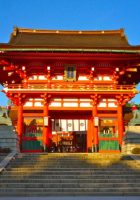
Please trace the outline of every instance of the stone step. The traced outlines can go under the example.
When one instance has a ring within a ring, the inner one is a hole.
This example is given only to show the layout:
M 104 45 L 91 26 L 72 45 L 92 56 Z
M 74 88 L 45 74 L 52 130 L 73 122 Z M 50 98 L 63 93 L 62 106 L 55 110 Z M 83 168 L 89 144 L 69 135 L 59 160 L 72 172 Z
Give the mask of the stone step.
M 96 194 L 100 194 L 100 196 L 105 194 L 106 193 L 111 194 L 112 192 L 116 194 L 131 194 L 129 193 L 135 194 L 139 194 L 140 196 L 140 191 L 139 187 L 132 188 L 130 187 L 124 187 L 120 188 L 120 187 L 109 188 L 105 187 L 101 188 L 82 188 L 63 188 L 29 188 L 16 188 L 16 191 L 14 187 L 12 189 L 12 187 L 10 188 L 0 188 L 0 194 L 5 193 L 5 194 L 10 193 L 12 197 L 12 194 L 17 194 L 21 195 L 22 193 L 25 194 L 29 194 L 34 196 L 37 193 L 41 194 L 39 195 L 41 196 L 44 192 L 45 194 L 49 192 L 52 196 L 53 195 L 56 193 L 61 193 L 59 194 L 63 195 L 63 193 L 73 194 L 79 192 L 77 193 Z
M 18 154 L 17 157 L 19 159 L 23 159 L 25 160 L 29 158 L 34 159 L 36 159 L 38 156 L 38 159 L 55 159 L 53 158 L 60 159 L 100 159 L 98 158 L 103 159 L 115 159 L 113 160 L 122 159 L 128 159 L 132 158 L 130 156 L 126 156 L 116 155 L 112 156 L 111 154 L 106 155 L 102 154 L 104 155 L 99 154 L 98 156 L 94 154 L 88 154 L 84 156 L 80 155 L 81 154 L 75 155 L 76 154 L 68 155 L 70 154 L 66 155 L 65 155 L 63 153 L 60 155 L 52 154 L 44 155 L 36 154 L 32 155 L 34 154 L 29 155 L 31 154 L 26 155 L 22 154 Z
M 49 158 L 45 159 L 38 159 L 38 161 L 35 159 L 31 159 L 30 162 L 34 163 L 35 162 L 41 161 L 45 163 L 49 161 L 50 162 L 54 162 L 52 163 L 56 162 L 54 163 L 61 162 L 62 164 L 63 161 L 68 162 L 70 161 L 75 162 L 80 162 L 78 163 L 85 162 L 94 162 L 92 163 L 96 162 L 94 163 L 98 162 L 105 163 L 111 162 L 109 163 L 114 162 L 116 162 L 121 161 L 119 159 L 115 160 L 108 159 L 102 160 L 88 159 L 55 159 L 57 160 L 53 159 L 47 159 Z M 25 160 L 21 159 L 22 160 L 18 159 L 17 162 L 22 162 L 20 161 L 25 162 L 27 162 L 28 164 L 29 159 L 30 158 L 26 159 L 27 160 L 23 159 Z M 128 160 L 124 160 L 122 161 L 126 161 Z M 133 160 L 129 160 L 127 161 L 131 161 Z
M 29 158 L 34 159 L 38 158 L 39 159 L 55 159 L 53 158 L 58 159 L 83 159 L 83 160 L 88 159 L 94 160 L 103 159 L 103 160 L 108 159 L 119 160 L 117 159 L 126 160 L 132 159 L 131 156 L 127 155 L 128 156 L 124 156 L 118 155 L 120 156 L 114 155 L 115 156 L 107 155 L 101 155 L 101 154 L 97 156 L 94 154 L 89 154 L 85 156 L 79 155 L 78 156 L 73 154 L 73 156 L 65 155 L 63 155 L 63 152 L 61 156 L 57 155 L 50 154 L 46 155 L 35 154 L 29 155 L 18 154 L 16 157 L 19 159 L 22 159 L 27 160 Z
M 40 160 L 48 160 L 46 159 L 51 160 L 55 159 L 58 160 L 96 160 L 94 161 L 100 160 L 104 160 L 102 161 L 109 160 L 117 160 L 115 161 L 120 160 L 132 160 L 132 159 L 130 156 L 129 158 L 117 157 L 113 158 L 109 157 L 103 157 L 99 158 L 95 157 L 52 157 L 46 156 L 48 157 L 41 156 L 38 156 L 34 157 L 16 157 L 20 160 L 22 159 L 26 161 L 30 158 L 32 160 L 36 160 L 36 158 Z
M 39 188 L 47 188 L 45 189 L 60 188 L 61 190 L 61 188 L 65 189 L 63 188 L 89 188 L 93 189 L 100 188 L 104 188 L 104 187 L 112 189 L 113 188 L 135 188 L 136 184 L 135 186 L 136 183 L 107 183 L 109 182 L 103 183 L 73 183 L 75 182 L 71 183 L 37 183 L 23 183 L 21 182 L 20 184 L 14 183 L 1 183 L 0 186 L 1 190 L 6 188 L 10 189 L 11 188 L 15 189 L 20 188 L 26 188 L 30 189 Z M 140 187 L 140 183 L 137 183 L 137 187 Z
M 96 159 L 89 159 L 91 158 L 83 159 L 79 159 L 81 158 L 75 159 L 56 159 L 56 161 L 54 157 L 53 159 L 45 158 L 47 159 L 43 158 L 42 159 L 40 158 L 39 157 L 38 161 L 46 162 L 50 161 L 48 162 L 64 162 L 62 161 L 70 162 L 68 161 L 77 162 L 87 162 L 85 161 L 89 162 L 89 161 L 94 163 L 95 161 L 95 163 L 98 162 L 104 163 L 111 162 L 109 163 L 113 162 L 117 162 L 121 160 L 119 159 L 100 159 L 102 160 Z M 22 159 L 17 160 L 20 162 L 22 161 L 23 162 L 28 162 L 29 158 L 25 159 L 24 160 Z M 29 161 L 33 162 L 37 162 L 37 161 L 36 159 L 32 159 Z M 127 161 L 127 160 L 123 160 L 123 161 Z M 130 160 L 128 160 L 128 161 L 132 161 Z
M 32 169 L 32 171 L 38 170 L 43 171 L 78 171 L 82 170 L 85 171 L 100 172 L 100 171 L 104 172 L 108 171 L 112 172 L 115 171 L 119 171 L 126 172 L 126 170 L 129 172 L 135 171 L 139 171 L 140 166 L 133 166 L 133 168 L 128 168 L 128 166 L 124 167 L 107 167 L 109 168 L 105 167 L 106 168 L 100 167 L 92 167 L 91 169 L 91 166 L 87 167 L 83 166 L 80 167 L 82 168 L 75 166 L 70 167 L 64 166 L 37 166 L 31 167 L 31 166 L 29 167 L 10 167 L 5 169 L 5 170 L 10 172 L 11 171 L 27 171 Z
M 99 161 L 99 158 L 93 158 L 95 157 L 91 158 L 93 157 L 89 158 L 91 157 L 83 158 L 82 157 L 76 158 L 72 158 L 66 157 L 68 158 L 62 157 L 64 158 L 58 158 L 56 157 L 56 162 L 58 160 L 65 161 L 63 160 L 69 161 L 70 160 L 75 161 L 79 161 L 77 160 L 82 161 L 88 160 L 95 161 Z M 100 158 L 100 161 L 105 161 L 103 162 L 108 161 L 113 161 L 111 160 L 116 161 L 120 160 L 120 158 L 119 158 Z M 46 158 L 42 157 L 38 157 L 39 160 L 48 160 L 53 161 L 55 158 L 54 156 L 54 158 L 52 157 L 44 157 Z M 23 161 L 26 161 L 30 158 L 28 157 L 24 158 L 18 158 L 19 160 L 23 159 Z M 30 159 L 32 160 L 30 161 L 35 161 L 36 159 L 36 157 L 34 157 Z
M 44 159 L 47 160 L 45 159 L 53 160 L 54 158 L 58 160 L 65 160 L 63 159 L 68 160 L 88 160 L 86 159 L 91 160 L 97 160 L 100 158 L 98 157 L 93 157 L 95 156 L 89 157 L 91 156 L 84 157 L 78 156 L 80 157 L 58 157 L 48 156 L 44 157 L 44 156 L 30 157 L 31 156 L 27 157 L 18 157 L 18 159 L 21 159 L 26 160 L 30 158 L 32 159 L 30 160 L 34 160 L 38 157 L 38 159 L 42 159 L 40 160 Z M 129 160 L 125 158 L 126 159 L 119 157 L 113 157 L 115 158 L 111 157 L 102 157 L 99 159 L 104 160 L 118 160 L 122 159 L 125 160 Z M 130 161 L 130 158 L 129 159 Z
M 52 154 L 48 154 L 43 153 L 39 154 L 19 154 L 16 159 L 11 162 L 5 171 L 2 172 L 0 178 L 0 196 L 48 196 L 83 195 L 108 195 L 106 196 L 115 195 L 140 195 L 140 166 L 135 163 L 129 156 L 120 156 L 120 154 L 89 154 L 85 153 L 81 154 L 58 154 L 60 153 Z
M 48 161 L 44 162 L 41 161 L 35 162 L 29 162 L 31 163 L 27 162 L 28 163 L 24 162 L 17 162 L 15 163 L 11 162 L 11 166 L 14 165 L 12 166 L 16 165 L 15 166 L 19 165 L 17 166 L 22 165 L 26 165 L 27 163 L 27 166 L 39 165 L 39 162 L 41 162 L 42 167 L 43 165 L 49 165 L 53 166 L 55 165 L 59 166 L 60 165 L 67 166 L 71 165 L 70 166 L 74 165 L 75 166 L 81 165 L 82 166 L 106 166 L 104 165 L 109 166 L 109 165 L 112 166 L 119 166 L 120 164 L 121 163 L 121 165 L 124 165 L 122 164 L 127 165 L 132 163 L 136 165 L 138 164 L 134 161 L 133 163 L 132 161 L 130 162 L 119 162 L 121 161 L 117 162 L 94 162 L 86 161 L 78 162 L 68 161 L 68 162 L 64 160 L 63 162 L 52 162 Z
M 40 178 L 45 179 L 57 179 L 55 178 L 62 179 L 90 179 L 88 180 L 93 179 L 99 179 L 103 178 L 107 180 L 111 178 L 113 179 L 117 178 L 124 179 L 140 179 L 140 174 L 136 175 L 132 174 L 120 175 L 104 175 L 99 174 L 97 175 L 87 175 L 83 174 L 79 175 L 68 175 L 70 174 L 65 175 L 61 174 L 63 175 L 55 175 L 57 174 L 51 175 L 45 175 L 37 174 L 39 175 L 33 174 L 31 176 L 30 172 L 29 174 L 19 174 L 15 176 L 14 174 L 7 174 L 7 173 L 2 175 L 0 180 L 2 180 L 6 178 L 13 179 L 16 177 L 16 179 L 22 179 L 26 178 L 31 179 L 36 179 Z
M 99 196 L 99 197 L 103 196 L 107 197 L 111 196 L 139 196 L 140 194 L 140 192 L 136 191 L 131 191 L 129 192 L 124 190 L 124 191 L 92 191 L 87 191 L 89 192 L 83 191 L 65 191 L 55 192 L 49 191 L 39 192 L 41 191 L 27 192 L 23 191 L 23 192 L 14 191 L 4 192 L 0 192 L 1 196 L 1 197 L 5 197 L 5 196 L 9 197 L 13 196 L 11 197 L 52 197 L 50 196 L 57 197 L 62 197 L 79 196 L 77 197 L 81 196 L 86 198 L 88 196 Z
M 20 163 L 22 164 L 20 165 L 14 165 L 16 166 L 10 165 L 6 168 L 9 169 L 12 167 L 15 168 L 26 167 L 29 168 L 33 167 L 34 168 L 38 167 L 41 168 L 41 167 L 43 168 L 47 167 L 45 168 L 72 168 L 70 167 L 75 168 L 93 168 L 98 169 L 98 168 L 102 169 L 107 168 L 112 169 L 116 169 L 119 168 L 117 169 L 129 168 L 127 169 L 134 167 L 135 167 L 139 168 L 140 166 L 140 164 L 136 164 L 132 163 L 128 164 L 122 164 L 115 166 L 117 165 L 113 165 L 107 164 L 108 165 L 94 164 L 72 164 L 74 163 L 70 164 L 72 163 L 66 164 L 51 164 L 47 163 L 43 165 L 44 164 L 38 165 L 34 164 L 28 165 Z
M 27 163 L 27 165 L 26 164 L 25 162 L 23 163 L 24 162 L 20 163 L 12 163 L 9 165 L 14 167 L 19 166 L 26 166 L 24 165 L 28 166 L 79 166 L 79 164 L 82 168 L 82 166 L 85 167 L 89 166 L 90 167 L 101 167 L 99 166 L 103 167 L 108 166 L 112 167 L 111 166 L 115 167 L 120 166 L 126 165 L 126 166 L 130 164 L 130 165 L 132 164 L 136 166 L 138 166 L 138 164 L 134 162 L 128 163 L 124 162 L 126 163 L 121 162 L 121 164 L 115 163 L 108 163 L 110 162 L 103 163 L 99 162 L 101 163 L 94 162 L 94 163 L 81 162 L 83 163 L 75 162 L 65 162 L 65 161 L 61 163 L 62 162 L 55 163 L 57 162 L 50 163 L 52 162 L 47 161 L 49 162 L 42 162 L 41 165 L 38 164 L 40 163 L 35 162 Z
M 77 176 L 75 177 L 79 176 L 79 177 L 84 175 L 85 176 L 93 176 L 93 177 L 97 176 L 101 176 L 105 177 L 104 176 L 108 177 L 113 176 L 119 176 L 117 175 L 124 176 L 128 176 L 126 175 L 130 176 L 131 175 L 135 176 L 139 176 L 140 174 L 139 172 L 129 172 L 129 175 L 128 174 L 127 172 L 123 173 L 124 172 L 112 172 L 112 173 L 107 171 L 106 173 L 100 172 L 96 173 L 92 172 L 94 173 L 90 172 L 70 172 L 66 171 L 62 172 L 64 171 L 60 172 L 48 172 L 32 171 L 33 172 L 27 171 L 29 172 L 25 171 L 19 171 L 17 172 L 13 172 L 9 173 L 11 172 L 5 173 L 9 176 L 10 175 L 16 176 L 23 175 L 28 175 L 33 176 L 34 173 L 34 175 L 45 176 Z
M 20 160 L 27 162 L 28 162 L 29 158 L 32 162 L 39 160 L 37 161 L 43 161 L 41 162 L 46 161 L 65 161 L 63 160 L 67 161 L 71 160 L 72 161 L 93 161 L 97 162 L 101 161 L 99 162 L 104 161 L 102 162 L 109 161 L 107 162 L 111 161 L 109 162 L 113 161 L 117 161 L 116 162 L 121 160 L 122 161 L 132 161 L 133 159 L 131 157 L 127 159 L 125 158 L 126 159 L 122 158 L 106 158 L 108 157 L 104 158 L 93 158 L 95 157 L 89 158 L 91 157 L 84 158 L 78 157 L 80 158 L 72 158 L 66 157 L 68 158 L 64 157 L 63 158 L 55 157 L 57 158 L 53 157 L 55 158 L 51 157 L 34 157 L 32 158 L 28 157 L 24 158 L 24 157 L 22 158 L 17 158 L 17 161 L 22 161 Z
M 12 167 L 6 168 L 6 171 L 25 171 L 33 169 L 31 170 L 33 171 L 37 170 L 42 171 L 51 171 L 49 172 L 58 171 L 83 171 L 94 172 L 98 172 L 103 171 L 101 172 L 111 171 L 109 172 L 117 171 L 121 171 L 126 172 L 126 168 L 122 167 L 121 166 L 116 168 L 115 167 L 111 168 L 113 167 L 104 168 L 98 167 L 99 168 L 95 167 L 88 167 L 84 168 L 79 166 L 79 168 L 77 167 L 66 167 L 61 166 L 56 168 L 56 166 L 52 168 L 53 167 L 41 166 L 25 167 L 27 166 L 23 167 Z M 129 169 L 128 167 L 127 172 L 131 172 L 135 170 L 131 169 Z M 139 169 L 140 167 L 138 167 L 140 166 L 136 167 L 136 169 Z
M 88 161 L 75 161 L 75 162 L 70 160 L 68 161 L 54 161 L 56 160 L 52 161 L 46 160 L 40 161 L 42 160 L 38 161 L 33 161 L 35 162 L 31 161 L 29 163 L 29 159 L 26 163 L 25 161 L 23 162 L 22 160 L 20 161 L 17 160 L 16 162 L 12 161 L 11 160 L 11 165 L 27 165 L 25 164 L 30 165 L 39 165 L 37 164 L 45 165 L 49 164 L 54 165 L 54 164 L 59 165 L 69 165 L 67 164 L 76 165 L 76 164 L 79 165 L 77 164 L 84 165 L 103 165 L 101 164 L 105 165 L 103 164 L 108 165 L 115 165 L 113 166 L 117 165 L 116 166 L 122 165 L 124 164 L 125 165 L 133 163 L 134 165 L 138 165 L 138 163 L 137 162 L 133 160 L 125 161 L 117 161 L 113 162 L 107 161 L 106 162 L 98 161 L 99 162 L 87 160 Z
M 94 157 L 92 156 L 97 157 L 114 157 L 127 156 L 126 154 L 114 153 L 115 154 L 105 153 L 75 153 L 77 152 L 73 153 L 46 153 L 42 152 L 40 153 L 20 153 L 17 155 L 27 157 L 33 156 L 32 157 L 34 156 L 35 157 L 37 156 L 35 155 L 40 156 L 47 156 L 56 157 L 54 156 L 61 157 L 77 157 L 81 156 L 82 157 L 88 157 L 86 156 Z
M 11 168 L 15 170 L 22 169 L 47 169 L 45 170 L 52 168 L 50 169 L 55 170 L 56 168 L 60 170 L 66 169 L 71 170 L 71 168 L 77 170 L 81 169 L 90 170 L 90 169 L 97 170 L 124 170 L 122 171 L 129 170 L 139 170 L 140 166 L 140 165 L 136 165 L 132 164 L 133 165 L 127 165 L 113 166 L 107 165 L 109 166 L 93 165 L 75 165 L 71 164 L 67 165 L 63 164 L 65 165 L 48 165 L 50 164 L 44 165 L 27 165 L 29 166 L 23 165 L 21 163 L 20 167 L 19 165 L 17 166 L 13 166 L 11 165 L 5 169 L 10 170 Z
M 137 164 L 138 163 L 133 160 L 125 161 L 113 161 L 115 162 L 108 161 L 102 162 L 104 161 L 97 161 L 99 162 L 95 161 L 89 161 L 91 160 L 82 161 L 74 161 L 68 160 L 70 161 L 63 160 L 65 161 L 58 161 L 60 160 L 56 161 L 55 160 L 53 161 L 46 160 L 40 161 L 42 160 L 38 161 L 30 161 L 30 162 L 28 161 L 26 162 L 22 160 L 20 161 L 16 161 L 16 163 L 13 161 L 10 163 L 14 165 L 14 164 L 18 165 L 19 164 L 28 164 L 26 165 L 31 164 L 29 165 L 34 164 L 38 164 L 40 162 L 43 164 L 41 165 L 49 164 L 47 163 L 52 164 L 66 164 L 66 165 L 70 163 L 73 164 L 90 164 L 88 165 L 93 164 L 91 165 L 96 164 L 94 165 L 99 164 L 107 164 L 120 165 L 118 164 L 122 163 L 126 164 L 133 163 Z
M 97 166 L 93 165 L 92 167 L 92 165 L 88 166 L 80 165 L 82 166 L 76 165 L 70 165 L 70 163 L 67 167 L 67 165 L 47 165 L 41 166 L 43 165 L 39 166 L 40 165 L 36 166 L 37 165 L 31 166 L 22 165 L 20 166 L 10 166 L 6 168 L 7 171 L 11 171 L 12 168 L 13 171 L 26 170 L 39 170 L 37 169 L 42 170 L 49 170 L 49 172 L 51 168 L 51 171 L 55 171 L 56 169 L 60 171 L 61 170 L 71 170 L 69 171 L 75 170 L 77 171 L 83 169 L 81 170 L 94 171 L 108 171 L 106 170 L 115 171 L 127 171 L 125 170 L 132 171 L 139 171 L 140 167 L 140 165 L 132 165 L 120 166 L 114 167 L 116 166 Z
M 131 167 L 136 167 L 136 169 L 140 169 L 140 165 L 125 165 L 113 166 L 107 165 L 109 166 L 104 166 L 90 165 L 82 166 L 84 165 L 79 166 L 71 164 L 67 165 L 63 164 L 64 165 L 48 165 L 50 164 L 42 165 L 32 165 L 34 166 L 30 165 L 22 165 L 22 164 L 18 166 L 14 166 L 10 165 L 5 169 L 9 170 L 14 169 L 12 170 L 27 169 L 39 169 L 44 170 L 42 169 L 51 170 L 49 169 L 56 170 L 61 170 L 65 169 L 72 170 L 77 170 L 77 171 L 81 169 L 84 170 L 94 170 L 96 171 L 103 170 L 107 171 L 105 170 L 124 170 L 122 171 L 129 170 L 133 170 L 135 169 Z
M 9 191 L 11 192 L 0 192 L 1 196 L 2 197 L 6 197 L 4 196 L 11 197 L 43 197 L 60 197 L 60 198 L 62 197 L 79 196 L 77 197 L 81 196 L 86 198 L 88 196 L 96 196 L 103 197 L 103 196 L 107 197 L 112 196 L 110 197 L 117 196 L 139 196 L 140 194 L 140 192 L 134 191 L 129 191 L 131 192 L 125 191 L 103 191 L 87 191 L 89 192 L 83 191 L 72 191 L 55 192 L 49 191 L 39 192 L 41 191 L 35 192 L 37 191 L 32 192 L 28 192 L 22 191 L 24 192 L 13 191 Z
M 22 174 L 20 175 L 25 174 L 31 174 L 29 173 L 33 174 L 33 173 L 41 175 L 68 175 L 66 174 L 73 175 L 99 175 L 97 174 L 103 175 L 107 175 L 109 176 L 110 174 L 117 175 L 127 175 L 128 173 L 130 174 L 139 175 L 140 173 L 139 171 L 116 171 L 118 170 L 110 171 L 101 171 L 103 170 L 96 172 L 98 171 L 88 171 L 86 170 L 72 171 L 67 170 L 63 171 L 51 171 L 43 170 L 45 171 L 41 170 L 43 171 L 37 170 L 15 170 L 15 171 L 11 169 L 11 171 L 7 171 L 7 174 L 10 174 L 11 173 L 15 175 Z
M 122 169 L 126 167 L 129 168 L 132 166 L 133 167 L 138 167 L 136 168 L 140 167 L 140 164 L 129 163 L 129 164 L 124 163 L 123 165 L 123 163 L 118 165 L 110 164 L 105 165 L 105 164 L 78 164 L 74 163 L 76 164 L 70 162 L 69 164 L 63 163 L 65 164 L 61 163 L 63 164 L 59 164 L 53 163 L 55 164 L 45 163 L 43 165 L 43 163 L 40 165 L 35 163 L 33 164 L 27 165 L 23 163 L 17 165 L 13 165 L 11 164 L 6 168 L 9 169 L 12 167 L 15 168 L 26 167 L 29 168 L 33 167 L 32 168 L 40 167 L 45 168 L 43 167 L 50 168 L 48 167 L 53 168 L 72 168 L 70 167 L 75 168 L 93 168 L 97 169 L 100 168 L 102 169 L 107 168 L 118 169 L 116 168 Z
M 111 178 L 107 180 L 103 178 L 93 179 L 80 178 L 76 179 L 74 178 L 64 179 L 60 178 L 60 179 L 55 178 L 51 179 L 44 178 L 44 179 L 39 178 L 37 179 L 33 178 L 28 179 L 28 177 L 24 177 L 24 179 L 18 178 L 9 179 L 9 177 L 8 177 L 6 178 L 5 178 L 1 180 L 0 179 L 0 184 L 7 183 L 13 183 L 17 184 L 22 182 L 23 183 L 43 183 L 41 184 L 46 183 L 84 183 L 82 182 L 87 183 L 132 183 L 132 185 L 135 181 L 135 183 L 139 183 L 140 185 L 140 179 L 136 177 L 126 178 L 125 179 L 121 178 Z

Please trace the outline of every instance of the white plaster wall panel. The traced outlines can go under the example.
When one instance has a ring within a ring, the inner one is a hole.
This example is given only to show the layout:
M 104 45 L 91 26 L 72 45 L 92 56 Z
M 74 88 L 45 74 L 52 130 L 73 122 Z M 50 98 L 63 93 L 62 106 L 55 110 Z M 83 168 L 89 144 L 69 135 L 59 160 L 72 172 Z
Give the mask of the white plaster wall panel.
M 63 106 L 66 107 L 78 107 L 78 103 L 73 103 L 75 102 L 71 103 L 64 103 Z

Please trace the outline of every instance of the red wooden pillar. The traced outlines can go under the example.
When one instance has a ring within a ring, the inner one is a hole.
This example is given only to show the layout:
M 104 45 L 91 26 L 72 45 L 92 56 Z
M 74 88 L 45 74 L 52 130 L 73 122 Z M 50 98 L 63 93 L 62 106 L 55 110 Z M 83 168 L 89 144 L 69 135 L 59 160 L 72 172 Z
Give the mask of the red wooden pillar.
M 87 137 L 87 153 L 91 148 L 92 150 L 93 140 L 93 121 L 91 117 L 89 120 L 88 118 L 88 124 Z
M 49 133 L 49 139 L 48 143 L 49 149 L 52 145 L 52 122 L 50 118 L 49 119 L 49 131 L 48 129 Z
M 97 117 L 97 104 L 95 103 L 93 103 L 92 113 L 93 125 L 93 136 L 94 140 L 93 138 L 94 150 L 96 152 L 98 152 L 98 127 L 95 123 L 95 117 Z
M 49 114 L 48 103 L 46 100 L 44 103 L 44 120 L 43 135 L 43 141 L 44 151 L 47 151 L 49 147 Z
M 22 138 L 23 124 L 23 106 L 21 102 L 18 106 L 18 116 L 17 129 L 19 141 L 19 148 L 21 149 L 22 142 Z
M 123 105 L 119 104 L 117 109 L 118 117 L 118 138 L 120 147 L 121 149 L 123 138 L 123 136 L 124 132 L 123 134 L 124 129 L 123 124 L 123 119 L 122 106 Z

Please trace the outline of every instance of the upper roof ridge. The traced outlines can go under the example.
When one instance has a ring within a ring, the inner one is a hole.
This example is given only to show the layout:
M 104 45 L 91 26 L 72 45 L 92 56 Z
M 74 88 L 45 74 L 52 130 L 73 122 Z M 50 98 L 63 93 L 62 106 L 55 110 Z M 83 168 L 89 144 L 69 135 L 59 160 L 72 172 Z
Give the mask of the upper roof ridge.
M 60 34 L 84 34 L 95 35 L 110 34 L 118 34 L 122 37 L 124 37 L 125 36 L 124 31 L 124 29 L 123 28 L 115 30 L 54 30 L 42 29 L 38 29 L 24 28 L 14 27 L 13 34 L 15 36 L 19 33 L 45 33 Z

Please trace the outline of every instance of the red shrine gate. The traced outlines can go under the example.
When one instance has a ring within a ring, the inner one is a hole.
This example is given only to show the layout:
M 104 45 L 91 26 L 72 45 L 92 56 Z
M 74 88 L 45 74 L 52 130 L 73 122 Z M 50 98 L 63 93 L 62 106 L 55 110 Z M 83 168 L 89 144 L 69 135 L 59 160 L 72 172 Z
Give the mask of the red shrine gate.
M 67 99 L 69 98 L 61 99 L 49 99 L 48 102 L 47 115 L 44 115 L 44 111 L 36 107 L 29 110 L 28 106 L 33 100 L 24 104 L 24 111 L 20 106 L 18 112 L 19 116 L 18 121 L 19 123 L 21 116 L 25 116 L 21 120 L 22 123 L 20 124 L 22 132 L 20 136 L 21 152 L 40 152 L 45 151 L 49 149 L 51 151 L 53 146 L 57 152 L 104 152 L 108 151 L 111 152 L 119 152 L 121 148 L 122 142 L 123 132 L 123 124 L 122 111 L 121 114 L 116 104 L 117 100 L 113 99 L 108 99 L 107 101 L 104 99 L 95 106 L 94 111 L 92 102 L 96 102 L 98 96 L 96 94 L 93 99 Z M 42 99 L 37 99 L 39 106 L 39 101 L 42 102 Z M 107 112 L 106 107 L 111 106 Z M 54 107 L 57 101 L 57 108 Z M 60 104 L 58 107 L 58 102 Z M 104 104 L 105 108 L 103 106 Z
M 47 145 L 52 151 L 55 146 L 55 151 L 60 152 L 88 152 L 101 151 L 99 152 L 111 151 L 113 152 L 120 151 L 120 147 L 119 143 L 117 119 L 114 117 L 101 117 L 99 121 L 97 116 L 97 126 L 98 130 L 97 135 L 93 136 L 91 131 L 93 120 L 91 116 L 91 112 L 80 112 L 80 115 L 78 115 L 70 113 L 69 112 L 67 117 L 62 112 L 61 116 L 58 114 L 59 118 L 52 119 L 50 115 L 49 124 L 49 132 L 47 140 Z M 35 117 L 25 116 L 24 119 L 24 126 L 22 138 L 22 148 L 21 148 L 23 152 L 37 151 L 44 151 L 43 140 L 44 140 L 43 135 L 44 120 L 43 117 L 33 116 Z M 95 140 L 97 142 L 95 145 Z
M 13 116 L 13 123 L 16 128 L 18 133 L 21 152 L 40 152 L 48 150 L 62 152 L 117 152 L 121 150 L 124 132 L 123 117 L 123 107 L 137 92 L 136 85 L 139 81 L 140 64 L 140 46 L 130 46 L 122 29 L 109 31 L 60 31 L 38 30 L 15 28 L 8 44 L 0 44 L 0 77 L 1 83 L 4 87 L 4 91 L 7 96 L 13 103 L 11 115 L 17 109 L 17 116 Z
M 50 120 L 52 127 L 51 125 L 51 129 L 49 133 L 48 141 L 48 145 L 47 145 L 50 149 L 52 152 L 54 147 L 56 152 L 86 152 L 86 148 L 87 128 L 87 120 L 81 119 L 82 120 L 68 119 L 52 119 Z M 22 138 L 22 151 L 26 152 L 27 151 L 40 151 L 44 150 L 43 142 L 43 118 L 38 117 L 34 118 L 30 117 L 26 117 L 25 120 L 26 124 L 30 124 L 25 127 L 24 135 Z M 37 124 L 35 125 L 30 125 L 33 120 Z

